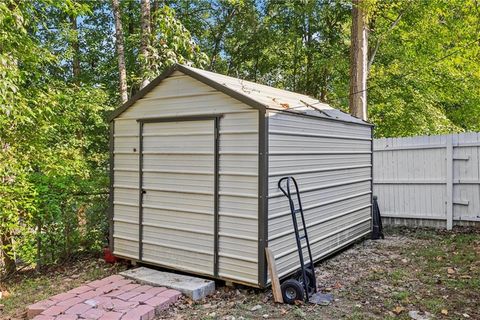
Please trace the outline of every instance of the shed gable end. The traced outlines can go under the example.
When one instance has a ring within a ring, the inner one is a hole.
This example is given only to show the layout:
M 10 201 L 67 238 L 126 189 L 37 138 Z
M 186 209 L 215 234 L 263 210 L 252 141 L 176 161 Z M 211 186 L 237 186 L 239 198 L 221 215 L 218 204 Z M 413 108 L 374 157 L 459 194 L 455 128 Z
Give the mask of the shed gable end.
M 257 253 L 258 243 L 258 171 L 259 111 L 244 103 L 182 72 L 176 70 L 152 87 L 113 119 L 113 230 L 114 254 L 138 260 L 140 255 L 140 238 L 139 219 L 140 205 L 139 192 L 142 178 L 146 182 L 145 177 L 140 178 L 140 164 L 141 140 L 138 120 L 169 118 L 178 135 L 192 134 L 192 128 L 185 126 L 180 130 L 180 126 L 173 123 L 177 119 L 199 116 L 221 115 L 219 122 L 219 150 L 218 237 L 219 247 L 218 276 L 222 278 L 257 285 L 258 281 Z M 143 260 L 150 263 L 175 268 L 174 261 L 168 265 L 163 261 L 154 261 L 157 251 L 172 247 L 171 243 L 161 243 L 163 238 L 147 239 L 150 235 L 166 233 L 160 227 L 156 233 L 143 224 Z M 160 158 L 155 161 L 160 171 L 178 171 L 179 161 L 170 162 Z M 192 174 L 200 174 L 206 164 L 193 155 L 190 169 L 180 168 Z M 158 139 L 164 137 L 173 141 L 173 131 L 163 133 Z M 169 193 L 169 198 L 158 199 L 160 208 L 160 201 L 175 201 L 174 193 Z M 148 214 L 156 208 L 148 208 L 143 214 Z M 184 147 L 186 153 L 194 151 Z M 162 187 L 169 187 L 162 181 Z

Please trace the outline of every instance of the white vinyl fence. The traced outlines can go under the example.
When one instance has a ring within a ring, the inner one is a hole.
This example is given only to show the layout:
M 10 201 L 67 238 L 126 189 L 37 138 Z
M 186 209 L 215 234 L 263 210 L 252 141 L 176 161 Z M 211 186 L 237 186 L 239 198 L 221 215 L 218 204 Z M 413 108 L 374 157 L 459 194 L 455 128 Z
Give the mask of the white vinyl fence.
M 374 195 L 377 195 L 381 214 L 387 224 L 420 225 L 440 227 L 445 226 L 449 229 L 458 224 L 467 225 L 480 222 L 480 133 L 464 133 L 448 135 L 408 137 L 409 138 L 393 138 L 375 139 L 374 144 Z

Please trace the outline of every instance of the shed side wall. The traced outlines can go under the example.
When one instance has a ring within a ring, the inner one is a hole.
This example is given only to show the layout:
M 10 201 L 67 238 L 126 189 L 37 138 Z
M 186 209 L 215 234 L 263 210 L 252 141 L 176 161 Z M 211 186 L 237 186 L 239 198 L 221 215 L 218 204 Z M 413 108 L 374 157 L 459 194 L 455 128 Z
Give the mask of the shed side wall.
M 136 119 L 155 118 L 163 118 L 201 115 L 224 114 L 220 120 L 219 145 L 219 277 L 256 285 L 258 284 L 258 188 L 258 111 L 176 70 L 170 77 L 163 80 L 159 85 L 115 119 L 114 168 L 114 254 L 138 260 L 139 236 L 139 201 L 138 197 L 139 175 L 139 125 Z M 162 261 L 156 261 L 148 251 L 148 247 L 144 246 L 143 256 L 146 262 L 162 265 Z M 175 169 L 175 163 L 165 163 L 171 171 Z M 199 158 L 195 165 L 200 168 L 203 164 Z M 159 240 L 143 238 L 150 242 Z
M 299 185 L 301 196 L 313 257 L 317 260 L 369 233 L 371 228 L 371 175 L 372 171 L 371 138 L 371 127 L 367 126 L 313 118 L 269 111 L 269 151 L 268 224 L 268 245 L 273 251 L 280 277 L 288 275 L 300 267 L 288 200 L 279 190 L 277 184 L 281 177 L 290 175 L 295 177 Z M 304 257 L 308 257 L 306 249 L 304 247 Z

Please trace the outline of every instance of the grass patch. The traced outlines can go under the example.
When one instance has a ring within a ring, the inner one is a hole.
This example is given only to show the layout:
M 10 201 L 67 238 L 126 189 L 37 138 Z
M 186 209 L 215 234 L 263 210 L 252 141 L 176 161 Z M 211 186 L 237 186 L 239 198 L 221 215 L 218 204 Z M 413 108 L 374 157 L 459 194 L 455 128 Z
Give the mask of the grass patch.
M 407 291 L 399 291 L 401 292 L 397 292 L 393 293 L 392 298 L 396 300 L 401 302 L 403 301 L 407 301 L 410 295 L 411 294 Z

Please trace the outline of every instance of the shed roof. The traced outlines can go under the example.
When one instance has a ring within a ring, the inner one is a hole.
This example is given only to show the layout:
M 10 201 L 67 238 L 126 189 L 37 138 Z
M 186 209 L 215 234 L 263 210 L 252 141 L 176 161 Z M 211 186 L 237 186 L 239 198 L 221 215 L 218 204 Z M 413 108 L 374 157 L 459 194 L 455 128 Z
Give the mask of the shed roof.
M 329 105 L 309 96 L 244 80 L 179 64 L 175 64 L 161 75 L 153 80 L 150 84 L 140 91 L 126 103 L 115 110 L 112 114 L 110 120 L 112 120 L 141 98 L 155 87 L 164 79 L 177 70 L 186 74 L 230 96 L 258 109 L 270 109 L 297 113 L 307 115 L 362 124 L 369 124 L 369 123 L 334 108 Z

